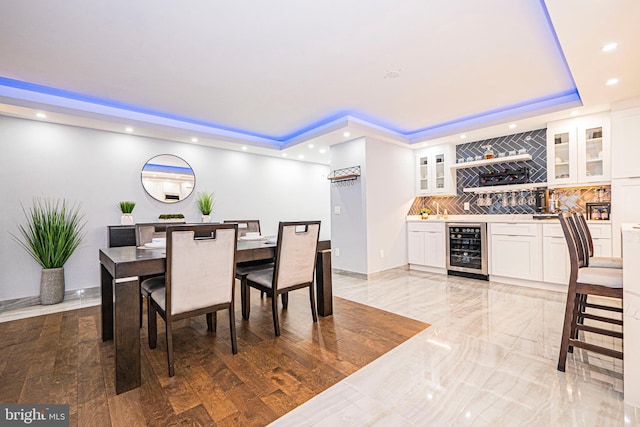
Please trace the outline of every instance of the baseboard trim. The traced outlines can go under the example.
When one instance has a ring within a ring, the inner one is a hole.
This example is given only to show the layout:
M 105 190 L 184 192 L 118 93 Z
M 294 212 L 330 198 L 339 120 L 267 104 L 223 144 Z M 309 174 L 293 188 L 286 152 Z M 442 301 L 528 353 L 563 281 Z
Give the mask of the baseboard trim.
M 381 271 L 370 273 L 361 273 L 344 270 L 333 268 L 332 273 L 365 280 L 373 280 L 383 276 L 394 270 L 400 270 L 405 271 L 409 269 L 409 265 L 402 265 L 404 266 L 394 267 Z
M 419 271 L 438 274 L 442 274 L 447 275 L 447 271 L 446 268 L 441 268 L 425 266 L 414 264 L 410 264 L 408 269 L 415 271 Z
M 34 296 L 0 301 L 0 312 L 34 306 L 40 305 L 40 295 Z M 100 296 L 100 287 L 92 287 L 90 288 L 85 288 L 66 291 L 64 297 L 64 301 L 69 301 L 92 297 Z
M 520 286 L 537 289 L 553 291 L 561 293 L 567 293 L 567 285 L 563 285 L 554 283 L 545 282 L 514 278 L 493 275 L 489 275 L 489 281 L 497 283 L 507 284 L 509 285 Z

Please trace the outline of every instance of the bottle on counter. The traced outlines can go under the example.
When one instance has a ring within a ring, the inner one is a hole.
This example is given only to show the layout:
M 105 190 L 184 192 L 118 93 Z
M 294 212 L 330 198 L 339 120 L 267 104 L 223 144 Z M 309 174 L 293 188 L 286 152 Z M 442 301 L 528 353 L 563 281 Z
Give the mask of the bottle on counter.
M 493 159 L 494 157 L 494 153 L 491 145 L 487 145 L 486 147 L 485 145 L 484 159 Z

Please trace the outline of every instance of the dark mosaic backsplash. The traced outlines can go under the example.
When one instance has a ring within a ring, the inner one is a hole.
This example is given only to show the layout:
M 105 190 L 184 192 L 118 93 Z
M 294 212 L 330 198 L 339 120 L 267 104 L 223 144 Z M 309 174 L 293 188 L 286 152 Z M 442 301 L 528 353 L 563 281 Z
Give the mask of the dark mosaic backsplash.
M 506 167 L 512 169 L 528 167 L 530 174 L 529 183 L 545 183 L 547 179 L 546 168 L 546 129 L 537 130 L 459 145 L 456 148 L 456 159 L 483 156 L 486 145 L 491 145 L 496 158 L 501 153 L 505 153 L 505 157 L 509 155 L 510 151 L 525 149 L 532 155 L 532 160 L 504 163 L 460 169 L 456 171 L 457 197 L 416 197 L 408 215 L 419 215 L 421 207 L 429 207 L 435 215 L 438 204 L 441 214 L 446 209 L 448 214 L 454 215 L 475 214 L 534 214 L 534 207 L 527 204 L 512 206 L 503 206 L 503 200 L 504 193 L 500 193 L 491 195 L 491 206 L 478 205 L 479 196 L 473 193 L 463 193 L 464 188 L 478 187 L 479 174 L 491 171 L 499 172 Z M 555 190 L 559 197 L 559 205 L 561 210 L 577 210 L 585 212 L 585 204 L 597 200 L 597 187 Z M 525 191 L 516 193 L 516 201 L 522 196 L 526 199 L 531 194 Z M 610 187 L 605 187 L 606 191 L 605 200 L 609 201 Z M 469 202 L 469 210 L 464 211 L 464 202 Z M 510 203 L 512 194 L 508 193 L 508 200 Z
M 477 202 L 478 196 L 474 195 L 470 205 L 470 211 L 457 210 L 456 197 L 443 198 L 445 197 L 416 197 L 408 214 L 409 215 L 420 215 L 420 208 L 425 207 L 432 209 L 432 214 L 436 214 L 436 202 L 439 203 L 441 215 L 446 208 L 448 214 L 455 215 L 465 215 L 482 213 L 486 214 L 533 213 L 533 208 L 528 212 L 524 212 L 518 207 L 510 208 L 512 207 L 502 208 L 502 195 L 493 195 L 492 199 L 495 206 L 489 207 L 481 207 L 477 206 Z M 595 187 L 569 188 L 552 190 L 558 195 L 560 211 L 569 211 L 586 212 L 586 203 L 599 202 L 598 195 L 598 190 L 602 188 L 604 192 L 603 202 L 610 202 L 610 198 L 611 186 L 597 186 Z M 484 212 L 477 211 L 484 208 Z M 524 195 L 529 195 L 525 191 Z M 510 213 L 509 209 L 514 209 Z

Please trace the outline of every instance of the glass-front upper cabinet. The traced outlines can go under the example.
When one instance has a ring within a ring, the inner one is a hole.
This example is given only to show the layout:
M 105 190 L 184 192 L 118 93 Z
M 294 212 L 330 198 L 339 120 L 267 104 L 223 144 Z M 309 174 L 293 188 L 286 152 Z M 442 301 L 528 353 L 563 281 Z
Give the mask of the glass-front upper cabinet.
M 571 120 L 549 123 L 547 130 L 547 180 L 549 184 L 578 184 L 610 181 L 610 131 L 609 118 L 607 114 L 600 114 Z
M 422 157 L 418 157 L 418 171 L 419 177 L 418 188 L 418 192 L 427 192 L 429 189 L 429 156 L 424 156 Z
M 579 163 L 578 178 L 579 182 L 592 182 L 609 181 L 611 176 L 610 167 L 610 126 L 608 117 L 588 117 L 581 121 L 581 125 L 578 129 L 578 165 Z
M 416 194 L 424 196 L 427 195 L 456 195 L 455 170 L 450 169 L 455 157 L 455 146 L 446 144 L 422 149 L 416 152 L 416 160 L 417 164 L 416 175 Z
M 547 181 L 550 183 L 562 184 L 560 183 L 574 183 L 577 181 L 576 160 L 576 130 L 570 126 L 553 126 L 550 124 L 547 129 Z
M 444 162 L 445 158 L 445 154 L 435 154 L 435 182 L 436 190 L 443 190 L 445 187 L 445 164 Z

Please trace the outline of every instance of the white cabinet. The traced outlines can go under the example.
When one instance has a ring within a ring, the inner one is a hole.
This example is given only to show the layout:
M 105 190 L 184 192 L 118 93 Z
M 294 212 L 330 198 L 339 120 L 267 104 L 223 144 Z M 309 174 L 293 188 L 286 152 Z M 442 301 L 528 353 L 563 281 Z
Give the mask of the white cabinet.
M 549 123 L 547 129 L 547 181 L 549 185 L 578 184 L 610 181 L 611 177 L 610 144 L 610 120 L 607 114 L 599 114 L 576 119 Z
M 640 145 L 637 140 L 640 136 L 640 107 L 613 112 L 612 115 L 612 178 L 627 178 L 640 177 Z
M 539 224 L 492 223 L 490 227 L 490 239 L 491 275 L 539 281 L 543 280 L 542 243 L 542 236 Z
M 425 222 L 424 223 L 414 222 L 408 223 L 408 260 L 409 264 L 440 268 L 446 268 L 446 262 L 445 253 L 446 249 L 445 234 L 445 224 L 442 222 Z
M 613 223 L 612 240 L 612 255 L 618 257 L 622 256 L 621 249 L 622 249 L 621 236 L 621 224 L 626 223 L 640 223 L 640 178 L 627 178 L 623 179 L 612 179 L 611 204 L 613 208 L 611 214 L 611 219 Z M 640 144 L 636 144 L 640 147 Z
M 426 261 L 425 254 L 425 233 L 420 231 L 414 231 L 408 230 L 408 263 L 413 264 L 424 265 Z
M 593 244 L 593 256 L 600 257 L 612 257 L 612 227 L 610 223 L 602 224 L 589 221 L 588 226 L 592 236 Z
M 566 242 L 560 223 L 553 223 L 551 224 L 543 224 L 543 257 L 544 271 L 543 278 L 544 282 L 554 283 L 568 285 L 570 272 L 570 260 Z M 610 257 L 612 252 L 611 227 L 610 223 L 598 224 L 600 223 L 589 222 L 588 226 L 592 236 L 594 251 L 594 256 Z
M 544 268 L 543 279 L 544 282 L 554 283 L 568 285 L 570 270 L 570 260 L 566 242 L 560 223 L 554 223 L 552 224 L 543 224 L 543 264 Z
M 455 163 L 455 146 L 447 144 L 423 149 L 416 152 L 416 194 L 421 196 L 436 195 L 456 195 L 455 171 L 450 168 Z

